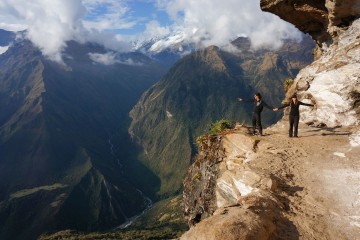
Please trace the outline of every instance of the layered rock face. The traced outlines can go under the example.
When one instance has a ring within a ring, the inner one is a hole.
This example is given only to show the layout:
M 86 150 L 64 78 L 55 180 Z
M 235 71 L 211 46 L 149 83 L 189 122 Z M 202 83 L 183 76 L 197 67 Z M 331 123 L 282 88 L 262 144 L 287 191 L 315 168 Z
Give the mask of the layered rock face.
M 323 123 L 330 127 L 342 125 L 347 126 L 359 124 L 360 104 L 360 34 L 360 19 L 355 21 L 348 29 L 340 34 L 338 40 L 338 44 L 334 44 L 324 50 L 323 55 L 317 61 L 300 71 L 296 78 L 296 84 L 293 90 L 297 92 L 301 99 L 307 98 L 318 106 L 315 110 L 308 108 L 304 108 L 302 112 L 302 120 L 306 122 L 313 122 L 317 124 Z
M 349 135 L 359 130 L 358 126 L 346 127 L 334 129 L 330 128 L 316 128 L 300 124 L 300 138 L 291 138 L 287 137 L 288 125 L 287 121 L 281 121 L 270 129 L 266 129 L 266 135 L 262 137 L 254 137 L 250 135 L 247 128 L 239 125 L 233 129 L 216 136 L 210 136 L 201 144 L 200 151 L 184 182 L 184 198 L 185 216 L 191 229 L 181 237 L 182 240 L 197 239 L 250 239 L 262 240 L 271 239 L 357 239 L 360 222 L 360 203 L 358 199 L 360 175 L 360 165 L 358 158 L 360 151 L 360 136 L 352 134 L 353 141 L 349 141 Z
M 316 110 L 308 109 L 303 109 L 302 118 L 304 122 L 326 125 L 330 127 L 355 125 L 359 123 L 360 75 L 358 69 L 360 69 L 360 20 L 358 19 L 360 15 L 360 0 L 354 0 L 343 1 L 337 0 L 315 1 L 306 0 L 298 1 L 280 1 L 262 0 L 261 5 L 262 9 L 276 14 L 283 19 L 292 23 L 305 33 L 309 33 L 318 44 L 318 52 L 317 60 L 313 63 L 300 71 L 296 78 L 293 86 L 288 93 L 287 100 L 294 93 L 298 93 L 300 100 L 311 102 L 317 105 Z
M 261 0 L 260 4 L 263 11 L 267 11 L 273 13 L 288 22 L 292 23 L 302 31 L 309 34 L 316 40 L 319 45 L 337 37 L 339 31 L 348 26 L 356 19 L 360 17 L 360 0 L 300 0 L 296 1 L 282 0 Z
M 271 192 L 276 188 L 276 182 L 269 174 L 262 171 L 257 171 L 251 168 L 248 163 L 256 157 L 257 145 L 259 141 L 246 136 L 248 131 L 247 128 L 239 127 L 236 132 L 227 134 L 223 136 L 206 136 L 200 145 L 200 152 L 191 168 L 189 170 L 186 178 L 184 184 L 183 202 L 185 207 L 185 217 L 191 229 L 181 237 L 184 239 L 267 239 L 272 236 L 275 229 L 274 221 L 276 216 L 278 216 L 281 208 L 281 204 Z

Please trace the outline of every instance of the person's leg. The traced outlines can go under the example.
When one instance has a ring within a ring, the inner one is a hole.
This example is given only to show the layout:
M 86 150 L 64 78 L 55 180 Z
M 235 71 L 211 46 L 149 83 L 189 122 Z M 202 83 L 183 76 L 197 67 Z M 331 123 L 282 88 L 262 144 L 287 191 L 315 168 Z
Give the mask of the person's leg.
M 257 122 L 260 135 L 263 135 L 262 128 L 261 118 L 261 114 L 258 114 L 257 118 Z
M 294 137 L 298 137 L 298 130 L 299 120 L 299 116 L 294 116 Z
M 256 115 L 254 112 L 252 118 L 253 133 L 255 136 L 256 129 L 255 131 L 256 127 L 256 121 L 257 123 Z
M 293 135 L 293 130 L 294 120 L 294 116 L 290 115 L 289 116 L 289 137 L 292 137 Z

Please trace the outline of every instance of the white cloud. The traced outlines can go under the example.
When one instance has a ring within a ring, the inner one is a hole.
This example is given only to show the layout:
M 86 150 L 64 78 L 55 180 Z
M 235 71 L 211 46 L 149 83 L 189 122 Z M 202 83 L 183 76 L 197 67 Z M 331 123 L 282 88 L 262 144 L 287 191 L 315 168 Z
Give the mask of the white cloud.
M 134 60 L 130 58 L 126 58 L 128 59 L 120 60 L 119 63 L 127 65 L 136 66 L 142 66 L 143 64 L 144 63 L 134 61 Z
M 27 27 L 26 37 L 34 43 L 42 52 L 46 56 L 55 61 L 62 62 L 62 51 L 66 48 L 66 41 L 73 40 L 83 43 L 87 41 L 99 43 L 110 49 L 120 51 L 130 51 L 130 45 L 123 40 L 130 40 L 133 36 L 117 35 L 111 30 L 122 29 L 130 29 L 146 21 L 135 16 L 134 11 L 128 7 L 131 0 L 0 0 L 0 28 L 11 30 L 22 30 Z M 175 31 L 182 32 L 183 42 L 196 43 L 205 46 L 214 44 L 220 46 L 227 45 L 229 41 L 239 36 L 245 35 L 250 37 L 254 48 L 266 46 L 275 48 L 281 46 L 283 38 L 292 38 L 299 39 L 302 35 L 294 27 L 271 14 L 262 12 L 259 6 L 259 1 L 251 0 L 219 0 L 143 0 L 157 3 L 158 11 L 165 11 L 175 23 L 170 26 L 162 26 L 156 19 L 148 22 L 145 26 L 145 30 L 141 37 L 161 37 Z
M 56 61 L 62 62 L 61 52 L 66 45 L 65 41 L 76 39 L 84 29 L 81 22 L 81 18 L 85 15 L 86 10 L 82 5 L 80 0 L 54 0 L 50 1 L 44 0 L 34 0 L 30 1 L 22 0 L 2 0 L 0 8 L 1 19 L 3 23 L 5 18 L 9 17 L 12 21 L 17 20 L 17 24 L 27 25 L 26 37 L 33 42 L 36 46 L 40 48 L 43 54 Z
M 97 63 L 99 63 L 105 65 L 112 65 L 116 63 L 117 63 L 116 57 L 115 53 L 109 52 L 104 54 L 96 53 L 89 53 L 89 56 L 91 60 Z
M 118 54 L 114 52 L 108 52 L 103 54 L 101 53 L 89 53 L 89 56 L 90 58 L 93 62 L 105 65 L 112 65 L 118 63 L 127 65 L 131 65 L 138 66 L 143 65 L 143 64 L 139 62 L 135 62 L 133 59 L 129 58 L 123 59 L 119 59 Z
M 115 0 L 52 0 L 0 0 L 0 25 L 6 29 L 11 30 L 16 29 L 21 31 L 23 26 L 27 29 L 25 37 L 32 41 L 35 46 L 39 47 L 43 54 L 49 58 L 63 64 L 62 53 L 66 46 L 66 41 L 73 40 L 77 41 L 81 43 L 88 41 L 102 44 L 106 47 L 118 50 L 128 50 L 130 45 L 119 42 L 115 35 L 106 31 L 102 32 L 103 29 L 114 27 L 114 23 L 118 20 L 126 10 L 120 2 Z M 88 15 L 93 18 L 92 14 L 96 15 L 95 11 L 99 5 L 105 6 L 109 9 L 114 9 L 104 13 L 104 18 L 101 22 L 98 18 L 84 20 Z M 85 28 L 88 27 L 93 29 Z
M 0 46 L 0 55 L 4 53 L 8 50 L 9 46 L 4 46 L 6 47 Z
M 277 48 L 281 46 L 284 39 L 290 38 L 301 40 L 301 33 L 295 27 L 272 14 L 268 13 L 262 12 L 259 5 L 259 1 L 249 0 L 225 0 L 221 1 L 215 0 L 170 0 L 166 1 L 162 0 L 158 0 L 158 8 L 166 10 L 169 15 L 175 22 L 175 27 L 180 27 L 184 29 L 189 41 L 199 43 L 205 46 L 214 44 L 220 46 L 225 45 L 236 37 L 245 35 L 250 37 L 253 47 L 258 48 L 264 47 L 271 48 Z
M 137 21 L 128 16 L 130 11 L 124 0 L 83 0 L 83 3 L 86 8 L 88 12 L 86 19 L 83 21 L 84 25 L 87 29 L 95 29 L 99 31 L 106 29 L 129 29 L 133 27 L 137 24 Z
M 0 22 L 0 29 L 4 29 L 8 31 L 12 31 L 15 32 L 25 30 L 27 27 L 27 25 L 22 24 L 18 24 L 14 23 L 16 24 L 10 23 Z
M 146 24 L 146 28 L 143 34 L 142 35 L 146 37 L 152 38 L 153 37 L 162 37 L 168 35 L 170 32 L 170 28 L 167 26 L 161 26 L 159 22 L 155 20 L 152 20 Z

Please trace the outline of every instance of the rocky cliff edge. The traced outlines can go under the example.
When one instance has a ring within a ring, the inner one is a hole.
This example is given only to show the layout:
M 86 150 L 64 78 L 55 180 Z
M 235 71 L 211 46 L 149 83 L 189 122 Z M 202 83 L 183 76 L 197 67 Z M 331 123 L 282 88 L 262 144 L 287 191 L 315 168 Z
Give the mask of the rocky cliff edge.
M 277 14 L 283 19 L 292 23 L 305 33 L 309 33 L 317 43 L 316 60 L 310 65 L 301 70 L 287 94 L 283 103 L 288 102 L 291 95 L 296 93 L 301 101 L 316 104 L 316 108 L 301 108 L 300 138 L 287 138 L 288 125 L 286 118 L 274 126 L 266 130 L 267 135 L 261 138 L 250 136 L 244 126 L 218 136 L 208 136 L 201 145 L 201 151 L 190 169 L 184 182 L 184 196 L 185 216 L 191 229 L 183 235 L 181 239 L 357 239 L 360 234 L 360 164 L 359 160 L 360 148 L 360 72 L 360 0 L 328 0 L 324 1 L 306 0 L 293 1 L 287 0 L 261 0 L 261 9 Z
M 360 203 L 359 199 L 360 191 L 360 163 L 358 159 L 360 152 L 360 135 L 352 134 L 357 132 L 358 127 L 323 128 L 316 128 L 301 124 L 300 129 L 300 138 L 289 138 L 287 134 L 288 122 L 282 121 L 267 130 L 264 137 L 250 136 L 248 128 L 239 125 L 234 129 L 216 136 L 208 136 L 201 144 L 201 150 L 184 181 L 184 196 L 185 216 L 191 229 L 183 235 L 180 239 L 290 239 L 358 239 L 360 228 Z

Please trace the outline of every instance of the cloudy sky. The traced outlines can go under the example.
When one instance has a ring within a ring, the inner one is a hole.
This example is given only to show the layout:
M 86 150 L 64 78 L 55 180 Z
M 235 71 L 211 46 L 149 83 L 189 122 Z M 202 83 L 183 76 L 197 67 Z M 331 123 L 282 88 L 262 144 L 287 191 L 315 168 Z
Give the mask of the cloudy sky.
M 273 48 L 281 46 L 282 40 L 287 38 L 300 39 L 301 35 L 293 26 L 281 20 L 276 16 L 261 11 L 258 0 L 119 0 L 0 0 L 0 28 L 15 31 L 27 29 L 26 37 L 41 49 L 43 54 L 57 61 L 61 61 L 61 52 L 66 46 L 66 41 L 71 40 L 82 42 L 91 41 L 100 43 L 111 49 L 122 51 L 129 50 L 131 46 L 129 42 L 135 39 L 142 39 L 154 37 L 161 37 L 176 32 L 181 32 L 185 37 L 185 41 L 200 43 L 205 46 L 213 44 L 220 46 L 239 36 L 250 36 L 254 48 L 264 47 Z

